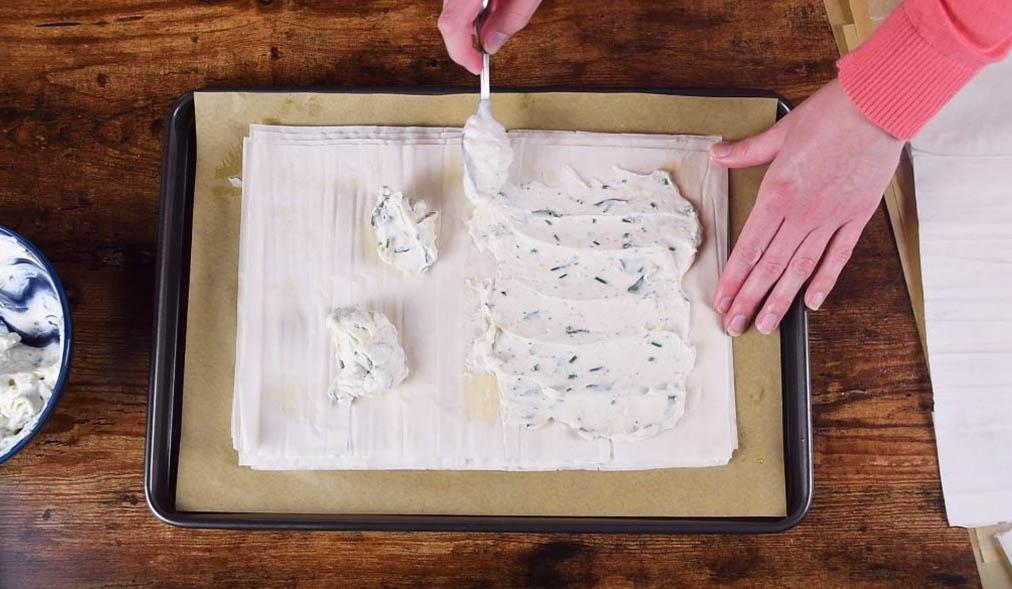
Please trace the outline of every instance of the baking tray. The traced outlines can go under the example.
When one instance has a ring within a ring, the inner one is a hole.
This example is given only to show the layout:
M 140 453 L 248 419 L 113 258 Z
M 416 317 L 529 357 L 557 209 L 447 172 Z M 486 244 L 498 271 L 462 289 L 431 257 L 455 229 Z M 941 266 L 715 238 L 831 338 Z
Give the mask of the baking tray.
M 655 533 L 767 533 L 783 531 L 799 524 L 810 508 L 813 490 L 811 418 L 807 313 L 800 297 L 795 300 L 781 325 L 782 403 L 786 501 L 786 515 L 777 517 L 625 517 L 519 516 L 311 514 L 177 511 L 175 503 L 182 402 L 184 358 L 196 152 L 196 130 L 193 92 L 180 98 L 168 113 L 164 146 L 158 233 L 155 313 L 145 457 L 145 495 L 151 511 L 162 521 L 175 526 L 193 528 L 423 531 Z M 642 93 L 694 96 L 775 98 L 778 102 L 777 119 L 787 115 L 791 105 L 774 93 L 746 90 L 649 90 Z M 429 95 L 466 93 L 462 90 L 361 88 L 350 90 L 311 90 L 315 92 L 415 94 Z M 503 90 L 522 92 L 564 92 L 573 90 L 549 88 Z M 299 90 L 214 89 L 218 91 L 290 92 Z M 580 89 L 579 92 L 630 92 L 626 89 Z

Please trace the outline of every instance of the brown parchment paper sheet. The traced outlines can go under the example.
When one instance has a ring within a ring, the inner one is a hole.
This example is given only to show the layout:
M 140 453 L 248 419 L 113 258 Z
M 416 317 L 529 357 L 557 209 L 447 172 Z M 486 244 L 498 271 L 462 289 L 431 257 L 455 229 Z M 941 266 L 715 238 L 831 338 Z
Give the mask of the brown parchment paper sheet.
M 227 182 L 241 171 L 241 143 L 250 123 L 460 126 L 477 107 L 476 94 L 435 96 L 317 93 L 206 93 L 196 93 L 197 161 L 177 497 L 177 510 L 299 513 L 659 516 L 780 516 L 786 511 L 781 412 L 780 344 L 777 336 L 762 337 L 753 331 L 734 342 L 739 448 L 730 464 L 722 467 L 623 472 L 306 471 L 302 472 L 267 472 L 238 467 L 230 433 L 234 357 L 240 193 Z M 776 102 L 770 99 L 681 97 L 643 94 L 545 93 L 495 94 L 492 111 L 507 128 L 704 134 L 740 138 L 767 129 L 775 120 Z M 732 234 L 736 235 L 752 205 L 762 174 L 761 168 L 731 172 Z

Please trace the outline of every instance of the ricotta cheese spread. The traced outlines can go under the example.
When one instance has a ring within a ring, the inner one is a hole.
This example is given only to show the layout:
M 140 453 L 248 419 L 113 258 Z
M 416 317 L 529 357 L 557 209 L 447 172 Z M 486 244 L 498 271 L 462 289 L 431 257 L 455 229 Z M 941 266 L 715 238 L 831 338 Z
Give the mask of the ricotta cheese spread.
M 400 344 L 396 328 L 383 313 L 366 311 L 358 308 L 343 308 L 335 310 L 328 318 L 327 325 L 336 348 L 337 376 L 329 390 L 329 396 L 339 402 L 351 403 L 355 398 L 378 395 L 395 387 L 408 376 L 406 356 Z
M 0 235 L 0 456 L 30 434 L 52 395 L 60 371 L 62 311 L 54 286 L 38 259 L 10 236 Z
M 419 275 L 426 271 L 437 259 L 437 237 L 439 226 L 439 213 L 430 209 L 423 200 L 409 200 L 400 192 L 394 192 L 388 187 L 383 187 L 376 205 L 372 212 L 371 223 L 375 233 L 379 255 L 383 261 L 406 273 Z
M 509 138 L 505 129 L 492 115 L 488 101 L 481 101 L 477 113 L 468 118 L 463 129 L 462 142 L 464 166 L 464 187 L 466 195 L 473 201 L 477 202 L 484 195 L 494 195 L 507 183 L 510 166 L 513 160 L 513 153 Z
M 665 171 L 642 175 L 617 169 L 609 181 L 570 182 L 568 186 L 552 187 L 538 183 L 510 184 L 477 203 L 470 229 L 477 246 L 491 253 L 496 263 L 495 277 L 480 289 L 486 331 L 475 343 L 473 367 L 494 372 L 498 381 L 504 421 L 533 429 L 553 420 L 571 427 L 587 438 L 646 438 L 674 426 L 684 413 L 686 379 L 696 359 L 688 335 L 690 306 L 680 281 L 692 263 L 701 239 L 697 214 Z

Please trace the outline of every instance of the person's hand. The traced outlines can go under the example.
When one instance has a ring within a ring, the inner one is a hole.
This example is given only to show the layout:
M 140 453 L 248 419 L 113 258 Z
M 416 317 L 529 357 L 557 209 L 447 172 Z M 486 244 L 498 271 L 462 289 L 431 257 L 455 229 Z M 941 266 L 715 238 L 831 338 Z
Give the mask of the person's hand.
M 762 182 L 756 203 L 721 274 L 713 304 L 722 315 L 725 329 L 734 336 L 746 331 L 750 318 L 756 317 L 756 328 L 766 335 L 777 328 L 799 290 L 811 278 L 803 299 L 810 309 L 817 310 L 831 291 L 867 223 L 872 216 L 897 165 L 903 143 L 867 120 L 848 98 L 838 80 L 828 84 L 766 132 L 733 144 L 716 144 L 710 152 L 714 161 L 731 168 L 743 168 L 772 162 Z
M 472 45 L 473 22 L 481 10 L 481 0 L 444 0 L 443 9 L 438 21 L 438 27 L 442 35 L 450 57 L 475 75 L 480 74 L 482 67 L 482 56 Z M 489 54 L 495 54 L 506 42 L 510 37 L 525 27 L 542 0 L 491 0 L 491 10 L 480 32 L 481 41 L 484 48 Z

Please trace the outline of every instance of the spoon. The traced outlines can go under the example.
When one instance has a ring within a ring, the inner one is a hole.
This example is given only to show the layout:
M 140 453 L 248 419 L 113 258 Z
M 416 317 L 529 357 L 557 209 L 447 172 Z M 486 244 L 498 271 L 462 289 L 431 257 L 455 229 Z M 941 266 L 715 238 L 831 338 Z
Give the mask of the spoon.
M 480 37 L 481 29 L 489 14 L 489 0 L 482 0 L 482 9 L 475 19 L 473 24 L 472 39 L 473 46 L 482 53 L 483 65 L 480 76 L 480 99 L 483 104 L 487 104 L 490 99 L 490 61 L 489 54 L 485 51 Z

